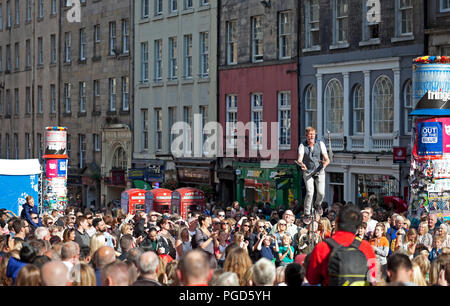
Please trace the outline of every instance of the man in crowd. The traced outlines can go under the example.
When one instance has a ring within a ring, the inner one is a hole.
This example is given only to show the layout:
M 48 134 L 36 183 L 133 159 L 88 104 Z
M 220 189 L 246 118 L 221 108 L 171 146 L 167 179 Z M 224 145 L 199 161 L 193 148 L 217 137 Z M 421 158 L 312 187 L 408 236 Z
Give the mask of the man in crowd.
M 72 241 L 63 244 L 61 248 L 61 258 L 62 262 L 67 268 L 70 274 L 71 272 L 72 274 L 73 268 L 79 261 L 80 249 L 80 248 L 78 244 Z
M 371 207 L 365 207 L 364 210 L 361 211 L 363 218 L 363 223 L 364 221 L 367 225 L 366 232 L 366 236 L 369 238 L 371 238 L 376 226 L 378 222 L 376 220 L 372 219 L 373 213 L 373 211 Z
M 94 216 L 93 218 L 93 213 L 89 211 L 89 212 L 85 213 L 87 214 L 85 215 L 88 222 L 88 229 L 87 227 L 86 231 L 90 238 L 91 237 L 96 233 L 96 230 L 94 226 L 93 227 L 93 222 Z
M 76 221 L 77 227 L 75 233 L 75 240 L 74 240 L 80 247 L 81 248 L 86 247 L 90 247 L 90 237 L 88 233 L 87 234 L 87 230 L 89 227 L 88 219 L 87 218 L 83 216 L 79 216 Z
M 97 233 L 101 233 L 105 236 L 106 240 L 106 245 L 112 248 L 114 248 L 114 244 L 113 243 L 111 233 L 110 235 L 107 231 L 107 228 L 105 222 L 100 218 L 95 218 L 93 221 L 93 225 L 95 228 Z
M 117 258 L 121 261 L 122 261 L 126 260 L 129 250 L 130 250 L 136 247 L 133 236 L 129 234 L 124 234 L 120 239 L 120 245 L 122 252 L 122 254 Z
M 209 259 L 205 252 L 198 250 L 192 250 L 187 253 L 181 260 L 178 265 L 177 274 L 179 281 L 185 286 L 208 286 L 208 282 L 211 276 L 211 272 L 210 268 Z
M 68 268 L 60 261 L 55 260 L 44 264 L 41 269 L 41 279 L 44 286 L 67 286 L 71 284 L 71 280 Z
M 155 252 L 149 251 L 144 253 L 139 257 L 138 266 L 139 276 L 137 280 L 132 286 L 162 286 L 157 280 L 157 270 L 159 262 L 159 259 Z
M 437 214 L 429 214 L 427 218 L 428 226 L 428 233 L 434 236 L 434 234 L 436 230 L 437 218 Z
M 21 218 L 25 220 L 35 228 L 38 227 L 38 220 L 34 219 L 34 221 L 31 217 L 31 213 L 35 213 L 37 216 L 39 213 L 38 207 L 35 204 L 34 200 L 32 196 L 28 195 L 26 198 L 26 203 L 22 206 L 22 210 L 20 216 Z
M 114 262 L 116 259 L 115 253 L 114 249 L 108 246 L 103 246 L 98 249 L 94 255 L 95 259 L 95 271 L 97 286 L 101 286 L 102 285 L 101 278 L 101 272 L 104 267 L 108 264 Z
M 108 264 L 102 269 L 101 276 L 101 281 L 103 286 L 129 286 L 129 275 L 128 266 L 124 263 L 120 261 L 115 261 Z
M 406 286 L 417 286 L 411 282 L 412 275 L 413 273 L 412 264 L 408 256 L 404 254 L 400 253 L 395 253 L 388 257 L 387 262 L 387 273 L 390 283 L 400 283 Z
M 276 278 L 276 268 L 274 264 L 272 262 L 265 258 L 261 258 L 256 262 L 252 268 L 252 276 L 253 284 L 256 286 L 273 286 L 275 282 Z

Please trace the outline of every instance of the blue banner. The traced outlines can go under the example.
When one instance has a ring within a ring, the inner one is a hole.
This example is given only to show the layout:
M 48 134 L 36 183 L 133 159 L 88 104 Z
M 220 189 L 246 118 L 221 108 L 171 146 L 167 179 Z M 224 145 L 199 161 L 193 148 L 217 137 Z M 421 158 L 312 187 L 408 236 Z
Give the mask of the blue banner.
M 430 156 L 443 155 L 443 147 L 442 122 L 417 122 L 418 132 L 418 156 Z
M 34 199 L 36 206 L 39 202 L 39 186 L 38 175 L 36 174 L 34 175 L 0 175 L 0 190 L 2 191 L 0 194 L 0 208 L 5 208 L 8 210 L 10 210 L 19 216 L 22 209 L 22 205 L 26 204 L 26 196 L 31 195 Z

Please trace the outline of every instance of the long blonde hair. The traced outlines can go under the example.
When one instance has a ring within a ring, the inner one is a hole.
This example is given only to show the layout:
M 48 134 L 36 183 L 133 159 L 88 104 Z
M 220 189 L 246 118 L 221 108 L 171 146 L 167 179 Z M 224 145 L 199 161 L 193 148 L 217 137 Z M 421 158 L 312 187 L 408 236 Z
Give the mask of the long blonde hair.
M 90 240 L 90 255 L 93 256 L 94 254 L 100 247 L 105 246 L 106 246 L 106 237 L 101 233 L 97 233 L 93 235 Z
M 84 263 L 80 263 L 79 270 L 79 276 L 78 280 L 77 277 L 73 283 L 73 286 L 96 286 L 96 277 L 94 269 L 88 264 Z
M 411 279 L 412 283 L 413 283 L 419 286 L 427 286 L 427 283 L 419 265 L 415 263 L 412 264 L 412 269 L 413 271 Z

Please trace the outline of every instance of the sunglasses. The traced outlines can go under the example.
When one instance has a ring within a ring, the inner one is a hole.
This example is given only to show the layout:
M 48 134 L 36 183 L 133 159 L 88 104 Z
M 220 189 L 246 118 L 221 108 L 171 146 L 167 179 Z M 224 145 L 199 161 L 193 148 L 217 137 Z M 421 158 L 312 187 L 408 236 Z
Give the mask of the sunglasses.
M 38 219 L 38 217 L 33 217 L 30 219 L 34 219 L 32 220 L 37 219 Z
M 225 217 L 225 214 L 220 214 L 217 216 L 221 217 Z

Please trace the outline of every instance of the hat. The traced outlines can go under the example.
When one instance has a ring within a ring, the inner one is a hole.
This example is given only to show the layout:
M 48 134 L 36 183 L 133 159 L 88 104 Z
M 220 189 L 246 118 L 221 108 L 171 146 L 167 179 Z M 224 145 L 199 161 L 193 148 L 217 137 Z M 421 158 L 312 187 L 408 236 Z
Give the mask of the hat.
M 227 207 L 226 209 L 227 211 L 231 211 L 233 209 L 231 207 Z
M 306 258 L 307 254 L 299 254 L 294 258 L 294 262 L 299 264 L 302 265 L 303 265 Z

